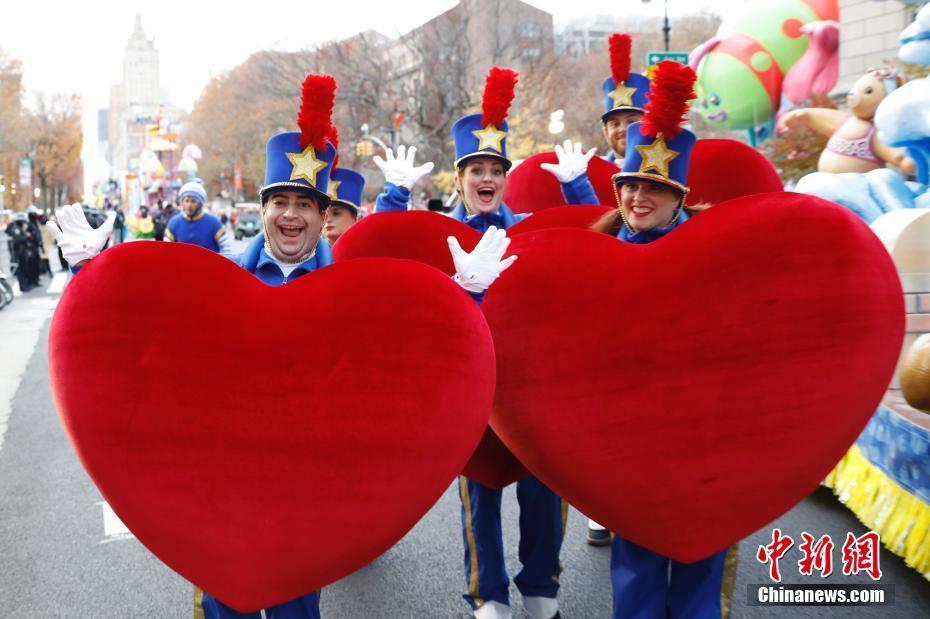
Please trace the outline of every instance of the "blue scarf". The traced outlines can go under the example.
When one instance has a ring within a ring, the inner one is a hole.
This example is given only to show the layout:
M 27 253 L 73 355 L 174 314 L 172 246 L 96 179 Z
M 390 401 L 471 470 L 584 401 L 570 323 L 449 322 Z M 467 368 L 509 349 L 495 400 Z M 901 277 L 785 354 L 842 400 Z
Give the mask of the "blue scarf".
M 499 210 L 494 213 L 489 213 L 469 214 L 465 208 L 463 203 L 460 202 L 456 208 L 451 214 L 451 217 L 462 222 L 483 234 L 492 226 L 502 229 L 506 229 L 515 224 L 519 220 L 505 204 L 501 203 Z
M 689 219 L 689 217 L 682 207 L 679 207 L 679 211 L 675 220 L 666 227 L 658 228 L 637 232 L 632 231 L 625 222 L 617 235 L 618 239 L 634 244 L 647 244 L 659 239 Z

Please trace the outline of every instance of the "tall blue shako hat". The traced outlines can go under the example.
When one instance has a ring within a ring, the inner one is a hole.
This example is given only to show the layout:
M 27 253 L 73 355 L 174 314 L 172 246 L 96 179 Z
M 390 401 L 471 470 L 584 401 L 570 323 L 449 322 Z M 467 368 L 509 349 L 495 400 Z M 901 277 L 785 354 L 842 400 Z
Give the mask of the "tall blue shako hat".
M 301 132 L 283 132 L 270 138 L 266 147 L 266 163 L 264 183 L 259 192 L 260 201 L 264 203 L 273 190 L 302 191 L 320 200 L 322 208 L 328 206 L 330 200 L 327 191 L 331 171 L 336 155 L 336 148 L 328 139 L 330 132 L 336 87 L 335 79 L 328 75 L 307 75 L 302 86 L 301 107 L 296 120 Z
M 506 118 L 513 99 L 517 76 L 515 71 L 494 66 L 488 73 L 482 100 L 482 113 L 465 116 L 456 121 L 451 130 L 456 149 L 455 167 L 461 167 L 467 160 L 480 156 L 492 157 L 501 160 L 505 170 L 509 170 L 513 164 L 506 156 L 506 140 L 508 129 Z
M 340 206 L 351 209 L 357 214 L 361 204 L 365 181 L 364 176 L 353 170 L 337 166 L 333 171 L 330 178 L 328 194 L 331 200 L 331 206 Z
M 332 205 L 341 206 L 351 210 L 357 215 L 361 204 L 365 180 L 361 174 L 351 169 L 339 167 L 339 158 L 337 153 L 332 165 L 327 193 Z M 333 125 L 330 129 L 328 139 L 338 151 L 339 139 L 337 128 Z
M 660 62 L 652 80 L 650 97 L 643 120 L 630 125 L 627 130 L 627 144 L 624 162 L 621 171 L 612 176 L 618 207 L 621 203 L 617 187 L 630 180 L 646 180 L 672 187 L 684 196 L 690 189 L 686 186 L 691 151 L 697 139 L 695 134 L 681 125 L 686 119 L 689 107 L 688 102 L 696 97 L 693 88 L 696 78 L 694 71 L 689 67 L 673 61 Z
M 631 35 L 624 33 L 614 33 L 609 38 L 611 74 L 602 84 L 604 96 L 605 111 L 601 120 L 606 123 L 610 115 L 619 112 L 630 111 L 644 113 L 651 81 L 646 76 L 630 72 L 631 62 Z

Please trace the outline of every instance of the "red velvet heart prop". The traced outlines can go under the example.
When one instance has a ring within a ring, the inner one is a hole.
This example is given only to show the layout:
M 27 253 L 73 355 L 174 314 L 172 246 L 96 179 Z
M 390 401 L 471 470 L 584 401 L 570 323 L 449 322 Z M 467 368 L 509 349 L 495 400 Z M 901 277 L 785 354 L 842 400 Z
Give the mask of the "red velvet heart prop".
M 735 140 L 725 139 L 702 139 L 697 141 L 692 152 L 687 182 L 690 189 L 685 202 L 688 206 L 702 203 L 716 204 L 735 198 L 760 193 L 783 192 L 783 184 L 775 168 L 760 152 L 746 144 Z
M 378 213 L 364 218 L 346 231 L 333 246 L 334 262 L 340 262 L 359 258 L 380 257 L 409 259 L 433 266 L 451 277 L 455 272 L 447 240 L 448 236 L 455 236 L 465 251 L 472 251 L 482 236 L 477 231 L 454 219 L 434 212 L 424 211 Z
M 565 205 L 541 210 L 511 226 L 508 230 L 508 236 L 512 237 L 521 234 L 538 230 L 561 227 L 588 229 L 605 214 L 613 211 L 615 209 L 604 206 L 577 206 Z
M 466 251 L 474 249 L 481 236 L 477 231 L 452 218 L 426 211 L 397 212 L 382 213 L 365 218 L 343 234 L 333 247 L 334 258 L 336 262 L 368 257 L 402 258 L 429 264 L 452 276 L 455 272 L 446 238 L 454 235 Z M 489 487 L 500 489 L 528 475 L 528 471 L 509 451 L 488 426 L 473 455 L 462 469 L 463 474 Z
M 774 167 L 760 152 L 742 142 L 726 139 L 700 139 L 692 150 L 687 183 L 691 189 L 685 201 L 689 206 L 701 203 L 715 204 L 731 199 L 752 194 L 783 191 L 783 185 Z M 555 152 L 544 152 L 529 157 L 509 174 L 503 200 L 515 213 L 538 212 L 564 204 L 565 199 L 558 181 L 553 175 L 539 167 L 541 163 L 557 163 Z M 616 165 L 600 157 L 594 157 L 589 163 L 587 173 L 601 205 L 617 206 L 611 178 L 619 169 Z
M 465 250 L 471 251 L 481 237 L 478 232 L 456 220 L 432 212 L 413 211 L 397 213 L 383 213 L 365 218 L 342 235 L 333 247 L 334 259 L 338 262 L 364 257 L 388 257 L 414 260 L 435 266 L 451 276 L 455 272 L 446 240 L 447 236 L 455 236 Z M 500 489 L 528 475 L 528 471 L 509 451 L 489 427 L 474 454 L 462 471 L 464 475 L 489 487 Z M 574 227 L 587 228 L 611 209 L 597 206 L 562 206 L 541 211 L 512 226 L 509 231 L 510 236 L 540 229 L 556 227 Z
M 488 291 L 483 306 L 494 336 L 499 373 L 491 425 L 512 452 L 541 480 L 579 510 L 632 541 L 680 561 L 692 562 L 726 547 L 781 515 L 814 489 L 858 435 L 879 402 L 895 367 L 904 334 L 902 292 L 893 263 L 871 231 L 847 210 L 810 196 L 783 193 L 743 198 L 714 207 L 654 244 L 637 246 L 586 230 L 549 230 L 516 236 L 510 248 L 520 258 Z
M 246 611 L 285 601 L 334 581 L 371 561 L 402 537 L 437 500 L 470 456 L 486 428 L 494 387 L 493 345 L 484 318 L 472 299 L 444 274 L 416 262 L 378 259 L 355 261 L 322 269 L 275 289 L 228 261 L 192 245 L 133 243 L 111 248 L 87 265 L 66 289 L 53 319 L 49 347 L 51 384 L 61 419 L 82 462 L 108 502 L 137 538 L 174 570 L 234 608 Z
M 530 156 L 508 174 L 503 200 L 514 213 L 534 213 L 565 204 L 565 199 L 561 191 L 560 183 L 551 173 L 538 167 L 543 163 L 557 163 L 557 155 L 551 151 Z M 612 187 L 611 176 L 620 170 L 616 165 L 600 157 L 595 157 L 589 162 L 587 174 L 602 205 L 615 205 L 615 200 Z

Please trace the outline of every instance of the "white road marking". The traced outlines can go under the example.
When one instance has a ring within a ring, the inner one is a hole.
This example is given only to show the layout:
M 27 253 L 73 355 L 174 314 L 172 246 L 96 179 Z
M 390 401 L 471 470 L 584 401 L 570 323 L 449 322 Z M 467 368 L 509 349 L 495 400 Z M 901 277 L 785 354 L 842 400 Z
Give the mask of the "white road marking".
M 105 538 L 100 543 L 122 540 L 135 538 L 134 536 L 122 522 L 106 501 L 98 503 L 102 508 L 103 516 L 103 522 Z
M 56 272 L 52 280 L 46 291 L 49 294 L 55 294 L 60 295 L 63 291 L 68 280 L 68 273 L 62 272 Z

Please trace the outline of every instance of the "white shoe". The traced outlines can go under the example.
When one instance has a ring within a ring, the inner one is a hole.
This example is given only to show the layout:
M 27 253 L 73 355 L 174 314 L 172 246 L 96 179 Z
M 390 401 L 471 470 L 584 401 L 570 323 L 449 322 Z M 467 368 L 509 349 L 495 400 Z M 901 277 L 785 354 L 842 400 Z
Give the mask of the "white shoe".
M 523 597 L 524 606 L 531 619 L 552 619 L 558 612 L 558 605 L 557 598 L 552 598 L 537 596 Z
M 510 606 L 494 601 L 489 601 L 481 605 L 478 609 L 473 612 L 476 619 L 512 619 L 512 611 Z

